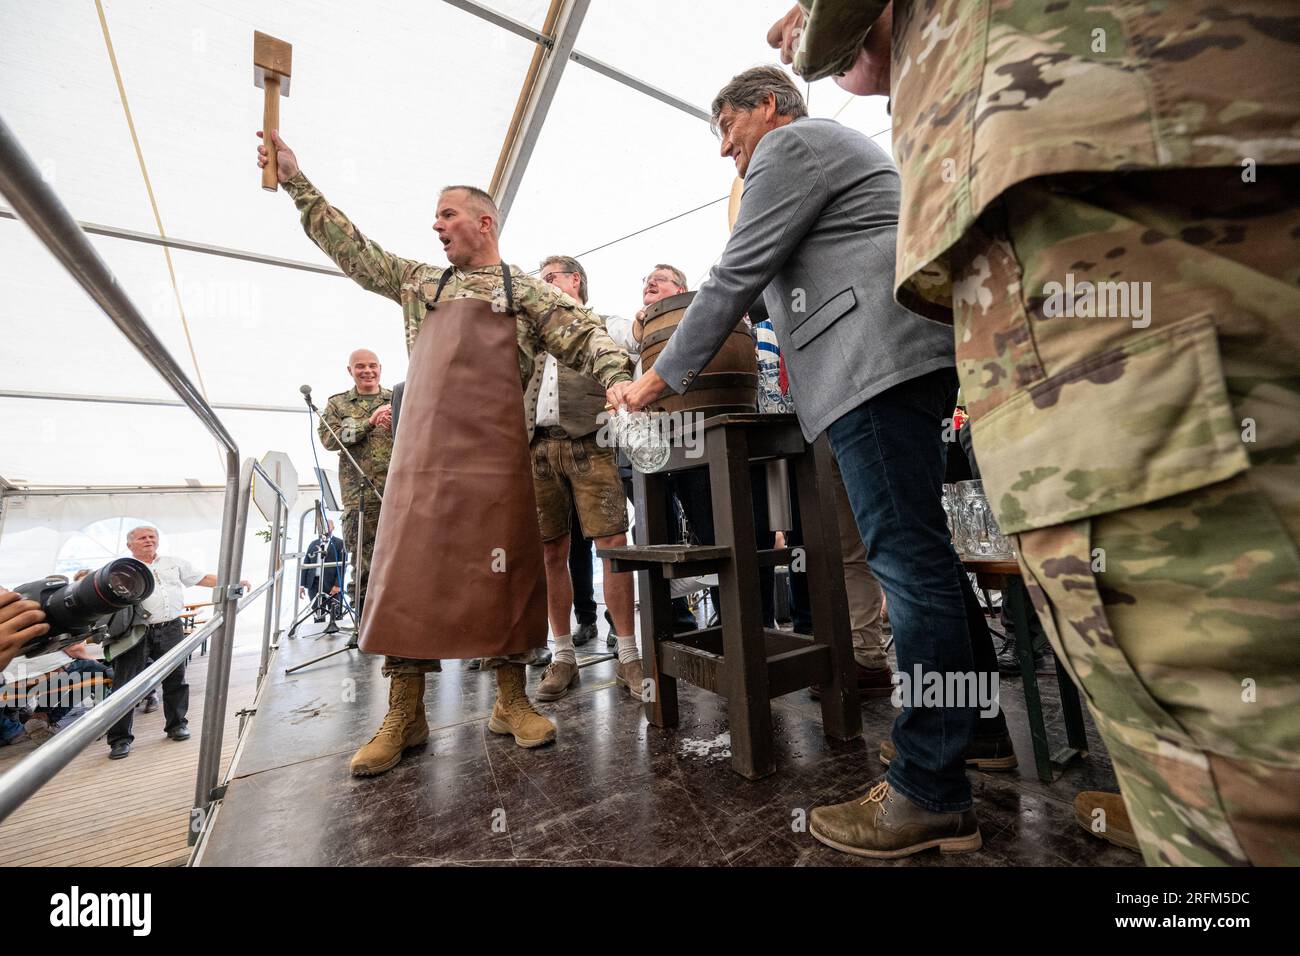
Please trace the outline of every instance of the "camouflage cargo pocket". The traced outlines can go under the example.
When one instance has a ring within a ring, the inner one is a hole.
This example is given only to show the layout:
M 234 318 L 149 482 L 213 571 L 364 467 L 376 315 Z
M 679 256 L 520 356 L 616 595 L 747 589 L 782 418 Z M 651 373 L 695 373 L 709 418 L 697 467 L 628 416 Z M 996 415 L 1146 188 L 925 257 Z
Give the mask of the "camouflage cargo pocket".
M 1106 603 L 1094 569 L 1098 556 L 1094 555 L 1091 540 L 1091 518 L 1067 524 L 1025 532 L 1017 536 L 1018 557 L 1027 590 L 1052 647 L 1094 711 L 1119 722 L 1180 738 L 1187 736 L 1148 691 L 1116 641 L 1107 616 Z
M 972 421 L 973 436 L 986 488 L 1001 528 L 1006 534 L 1045 528 L 1140 505 L 1222 481 L 1249 468 L 1238 420 L 1228 396 L 1212 315 L 1200 314 L 1128 339 L 1110 350 L 1094 355 L 1022 389 Z
M 1020 555 L 1030 593 L 1055 647 L 1094 708 L 1113 724 L 1237 760 L 1300 768 L 1300 578 L 1300 552 L 1250 472 L 1216 484 L 1138 507 L 1018 535 Z

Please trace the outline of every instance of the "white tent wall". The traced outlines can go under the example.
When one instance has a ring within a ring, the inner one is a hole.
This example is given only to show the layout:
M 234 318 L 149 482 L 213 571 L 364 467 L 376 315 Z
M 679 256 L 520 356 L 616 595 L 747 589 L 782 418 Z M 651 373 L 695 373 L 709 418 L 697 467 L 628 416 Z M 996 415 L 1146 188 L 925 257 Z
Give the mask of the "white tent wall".
M 438 190 L 447 183 L 489 184 L 535 44 L 440 0 L 377 0 L 363 5 L 337 0 L 103 0 L 102 4 L 159 213 L 169 236 L 329 265 L 302 231 L 289 196 L 261 191 L 253 153 L 262 95 L 252 84 L 251 35 L 255 28 L 292 42 L 292 96 L 282 101 L 282 127 L 313 181 L 372 238 L 400 256 L 442 261 L 430 226 Z M 546 254 L 583 254 L 597 311 L 629 315 L 639 307 L 641 278 L 657 261 L 677 264 L 697 287 L 727 241 L 726 201 L 735 170 L 704 121 L 569 61 L 503 234 L 503 255 L 529 270 Z M 173 400 L 168 388 L 21 222 L 0 219 L 0 399 L 0 476 L 22 488 L 119 485 L 135 487 L 221 484 L 225 461 L 215 444 L 186 408 L 30 397 L 32 393 Z M 311 384 L 318 404 L 350 385 L 343 366 L 351 349 L 366 346 L 381 355 L 386 385 L 404 379 L 407 363 L 398 306 L 342 278 L 187 251 L 171 252 L 185 324 L 163 252 L 158 246 L 95 235 L 90 241 L 183 370 L 205 387 L 209 402 L 298 408 L 298 385 Z M 152 234 L 157 230 L 93 0 L 0 4 L 0 112 L 75 218 Z M 638 6 L 619 0 L 592 0 L 576 48 L 707 110 L 715 91 L 739 70 L 777 60 L 763 38 L 782 5 L 671 0 Z M 217 409 L 245 456 L 282 449 L 310 482 L 314 441 L 304 412 Z M 812 115 L 837 117 L 889 147 L 884 98 L 852 98 L 828 81 L 808 89 Z M 548 0 L 488 0 L 488 7 L 540 28 Z M 336 457 L 315 447 L 325 468 L 336 468 Z
M 205 573 L 217 571 L 224 492 L 197 490 L 193 491 L 95 494 L 18 494 L 0 498 L 0 586 L 11 587 L 54 573 L 70 574 L 79 567 L 96 567 L 112 557 L 128 555 L 124 535 L 137 524 L 152 524 L 160 530 L 160 552 L 186 560 Z M 251 504 L 241 577 L 256 585 L 266 578 L 270 544 L 256 532 L 269 530 L 269 524 Z M 298 522 L 304 510 L 310 510 L 316 497 L 305 490 L 298 498 L 288 521 L 288 552 L 296 550 Z M 210 600 L 210 589 L 190 588 L 186 599 L 196 602 Z M 296 586 L 296 565 L 289 563 L 286 587 Z M 307 535 L 312 534 L 312 521 L 307 519 Z

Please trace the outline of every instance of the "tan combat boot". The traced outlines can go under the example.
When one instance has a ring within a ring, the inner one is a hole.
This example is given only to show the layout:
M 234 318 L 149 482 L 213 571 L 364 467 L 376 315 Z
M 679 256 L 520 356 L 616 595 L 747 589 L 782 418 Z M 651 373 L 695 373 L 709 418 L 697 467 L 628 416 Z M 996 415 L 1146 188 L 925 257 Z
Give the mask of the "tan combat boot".
M 488 725 L 493 733 L 513 735 L 515 741 L 520 747 L 531 748 L 540 746 L 555 740 L 556 728 L 550 721 L 535 711 L 525 692 L 526 672 L 523 664 L 507 663 L 497 667 L 498 695 Z
M 390 677 L 389 709 L 379 730 L 374 737 L 355 754 L 349 767 L 354 776 L 366 777 L 379 775 L 393 768 L 400 760 L 405 749 L 421 744 L 429 737 L 429 731 L 423 701 L 425 685 L 423 673 L 412 674 L 398 673 Z
M 1121 794 L 1113 792 L 1097 791 L 1085 791 L 1077 794 L 1074 803 L 1074 811 L 1077 824 L 1093 836 L 1106 840 L 1114 845 L 1140 852 L 1140 848 L 1124 803 Z

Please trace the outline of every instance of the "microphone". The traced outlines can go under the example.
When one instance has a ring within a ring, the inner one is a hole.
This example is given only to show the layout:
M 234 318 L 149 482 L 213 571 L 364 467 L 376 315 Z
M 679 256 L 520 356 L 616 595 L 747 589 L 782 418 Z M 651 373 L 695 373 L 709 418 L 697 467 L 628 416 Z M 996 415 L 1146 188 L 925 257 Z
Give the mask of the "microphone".
M 312 402 L 311 395 L 312 390 L 310 385 L 305 384 L 300 387 L 300 392 L 303 396 L 308 408 L 314 410 L 314 406 Z

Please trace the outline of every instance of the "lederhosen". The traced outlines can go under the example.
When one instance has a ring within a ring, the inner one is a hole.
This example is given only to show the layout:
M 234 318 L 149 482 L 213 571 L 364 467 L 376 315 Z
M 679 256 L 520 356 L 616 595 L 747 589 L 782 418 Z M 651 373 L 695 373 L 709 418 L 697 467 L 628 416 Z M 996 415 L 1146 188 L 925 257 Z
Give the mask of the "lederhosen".
M 515 309 L 509 268 L 502 263 L 506 312 L 479 298 L 439 301 L 453 270 L 446 270 L 412 349 L 403 400 L 401 431 L 395 442 L 376 538 L 360 645 L 365 652 L 417 660 L 504 657 L 546 645 L 546 587 L 518 365 Z

